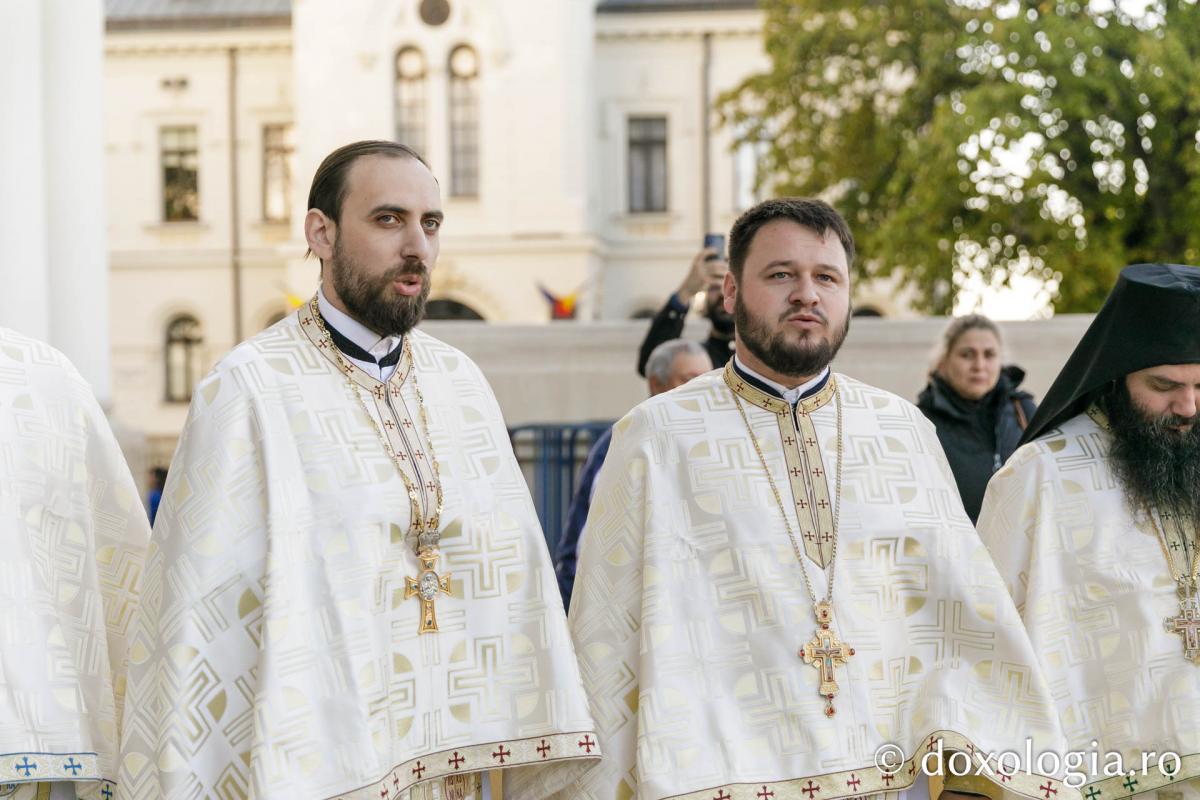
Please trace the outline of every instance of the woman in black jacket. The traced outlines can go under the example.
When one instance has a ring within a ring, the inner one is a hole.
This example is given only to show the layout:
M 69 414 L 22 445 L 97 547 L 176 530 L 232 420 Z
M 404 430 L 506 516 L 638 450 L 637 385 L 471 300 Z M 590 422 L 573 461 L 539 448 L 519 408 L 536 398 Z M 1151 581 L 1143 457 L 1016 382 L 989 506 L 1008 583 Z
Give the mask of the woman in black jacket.
M 918 407 L 935 426 L 956 481 L 966 511 L 973 523 L 977 520 L 988 481 L 1012 454 L 1037 406 L 1030 394 L 1017 388 L 1024 377 L 1024 371 L 1016 366 L 1001 366 L 1002 343 L 999 327 L 982 314 L 953 318 L 940 338 L 928 384 L 918 398 Z

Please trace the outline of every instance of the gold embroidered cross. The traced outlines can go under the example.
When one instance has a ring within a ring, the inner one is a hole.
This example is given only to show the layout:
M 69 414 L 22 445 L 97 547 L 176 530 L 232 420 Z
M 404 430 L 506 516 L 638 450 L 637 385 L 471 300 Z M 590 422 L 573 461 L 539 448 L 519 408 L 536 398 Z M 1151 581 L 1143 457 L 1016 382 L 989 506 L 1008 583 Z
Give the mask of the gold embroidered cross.
M 439 591 L 446 595 L 451 595 L 450 580 L 451 574 L 438 575 L 436 565 L 440 553 L 435 549 L 429 548 L 416 555 L 422 566 L 417 578 L 406 577 L 405 599 L 418 596 L 421 604 L 419 634 L 438 632 L 434 600 Z

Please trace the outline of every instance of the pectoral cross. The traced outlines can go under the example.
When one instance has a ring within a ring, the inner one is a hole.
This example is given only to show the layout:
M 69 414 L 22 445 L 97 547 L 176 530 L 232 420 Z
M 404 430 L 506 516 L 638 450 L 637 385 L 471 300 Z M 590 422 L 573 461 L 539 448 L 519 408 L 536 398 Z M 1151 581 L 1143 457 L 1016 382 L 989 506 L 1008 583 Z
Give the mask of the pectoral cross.
M 1200 600 L 1194 595 L 1181 601 L 1181 613 L 1174 617 L 1169 617 L 1164 620 L 1165 630 L 1169 632 L 1178 633 L 1183 639 L 1184 654 L 1187 659 L 1200 665 Z
M 855 651 L 839 640 L 832 629 L 832 608 L 828 602 L 818 602 L 816 608 L 816 615 L 819 626 L 812 640 L 804 644 L 800 654 L 804 662 L 816 668 L 820 674 L 819 692 L 826 700 L 825 714 L 828 718 L 834 716 L 833 698 L 839 689 L 835 679 L 835 667 L 844 665 L 849 657 L 854 655 Z
M 405 600 L 417 596 L 421 602 L 419 634 L 438 632 L 434 599 L 439 591 L 447 596 L 451 595 L 450 580 L 451 574 L 439 575 L 436 570 L 436 564 L 439 557 L 439 551 L 430 547 L 419 552 L 417 557 L 423 567 L 417 577 L 406 577 Z

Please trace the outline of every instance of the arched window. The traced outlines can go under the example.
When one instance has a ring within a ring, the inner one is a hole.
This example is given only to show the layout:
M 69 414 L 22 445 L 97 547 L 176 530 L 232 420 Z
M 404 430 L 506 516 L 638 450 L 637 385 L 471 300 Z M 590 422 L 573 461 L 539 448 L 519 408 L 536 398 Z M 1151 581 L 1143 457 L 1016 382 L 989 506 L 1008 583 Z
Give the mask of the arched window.
M 203 337 L 199 321 L 191 315 L 183 314 L 172 318 L 167 325 L 165 348 L 165 398 L 167 402 L 176 402 L 185 403 L 190 401 L 193 388 L 201 376 L 201 366 L 200 349 L 203 343 Z
M 395 64 L 395 140 L 411 147 L 425 157 L 426 101 L 426 84 L 427 70 L 425 57 L 420 50 L 414 47 L 404 47 L 398 51 Z
M 450 77 L 449 93 L 450 169 L 450 195 L 454 197 L 477 197 L 479 188 L 479 61 L 475 49 L 461 44 L 450 53 L 448 65 Z
M 426 306 L 425 320 L 482 321 L 484 317 L 468 305 L 449 299 L 435 299 L 429 301 Z

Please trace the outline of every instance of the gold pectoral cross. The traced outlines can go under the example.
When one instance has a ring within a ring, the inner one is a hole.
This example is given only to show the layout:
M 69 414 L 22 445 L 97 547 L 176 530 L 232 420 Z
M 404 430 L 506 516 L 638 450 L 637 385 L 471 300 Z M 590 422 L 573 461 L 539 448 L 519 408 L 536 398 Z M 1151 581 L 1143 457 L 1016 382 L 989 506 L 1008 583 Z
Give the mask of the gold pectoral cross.
M 451 595 L 450 581 L 451 573 L 439 575 L 436 570 L 436 564 L 439 557 L 438 549 L 428 548 L 417 554 L 417 558 L 421 562 L 422 568 L 417 577 L 406 577 L 405 599 L 418 596 L 421 604 L 419 634 L 438 632 L 438 627 L 434 600 L 439 591 L 446 595 Z
M 816 617 L 819 626 L 812 640 L 804 644 L 800 654 L 804 662 L 818 669 L 820 678 L 819 692 L 826 700 L 825 714 L 828 718 L 834 716 L 833 699 L 839 688 L 835 679 L 835 667 L 844 665 L 849 657 L 854 655 L 855 651 L 839 640 L 832 629 L 832 608 L 828 602 L 819 602 L 816 607 Z
M 1166 631 L 1177 633 L 1182 637 L 1185 657 L 1195 663 L 1200 664 L 1200 600 L 1194 595 L 1181 601 L 1181 612 L 1178 616 L 1165 618 L 1164 622 Z

